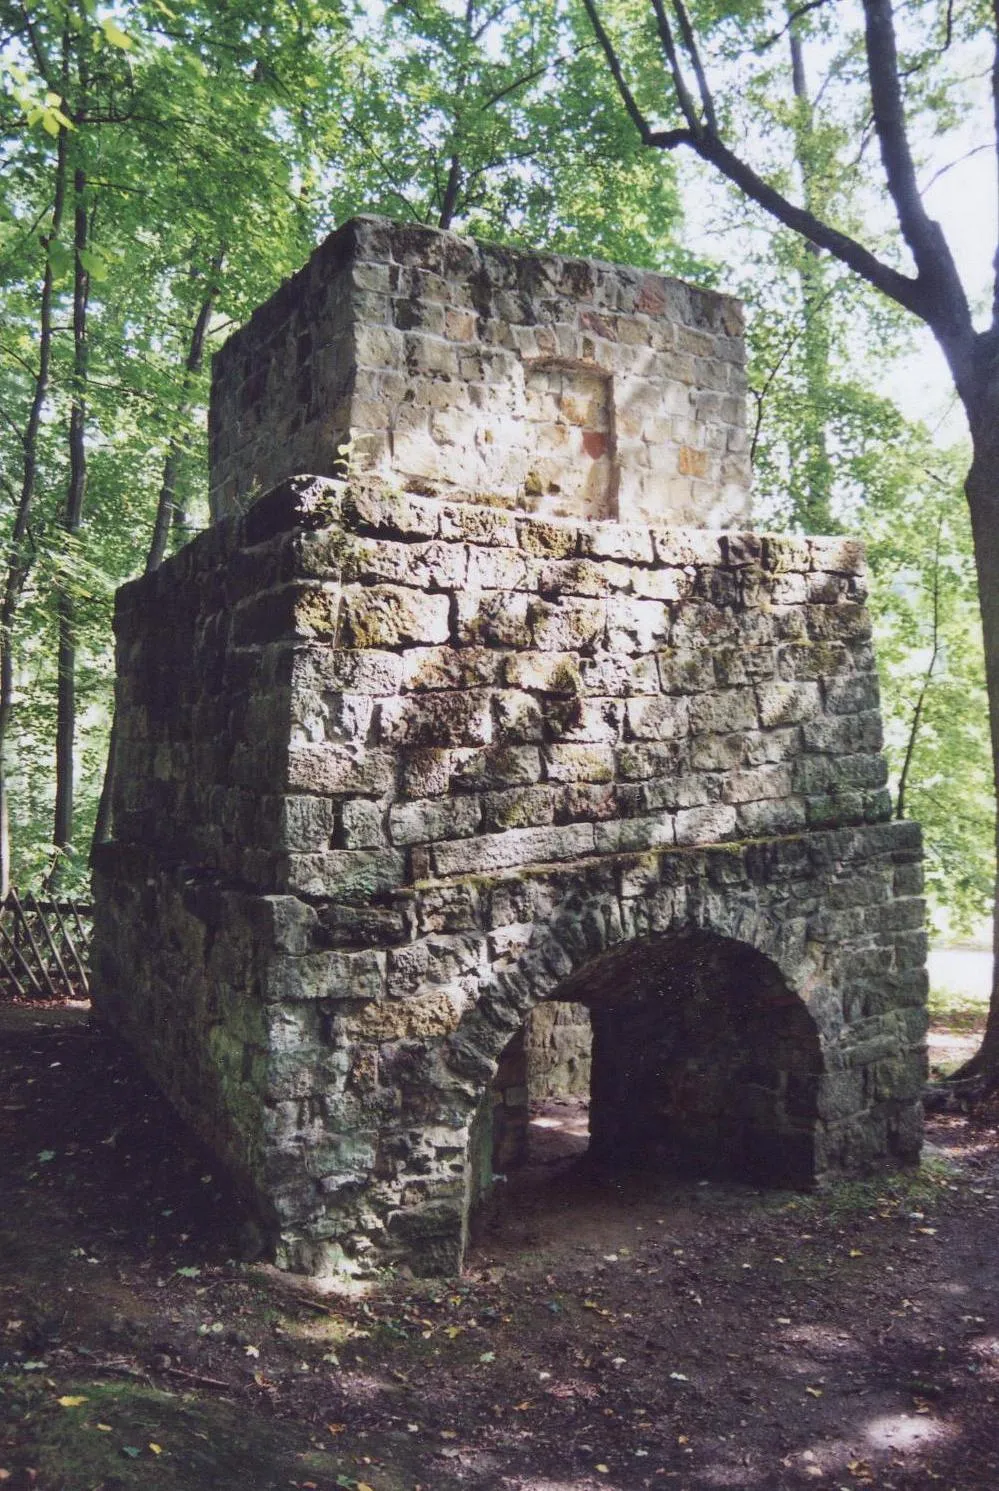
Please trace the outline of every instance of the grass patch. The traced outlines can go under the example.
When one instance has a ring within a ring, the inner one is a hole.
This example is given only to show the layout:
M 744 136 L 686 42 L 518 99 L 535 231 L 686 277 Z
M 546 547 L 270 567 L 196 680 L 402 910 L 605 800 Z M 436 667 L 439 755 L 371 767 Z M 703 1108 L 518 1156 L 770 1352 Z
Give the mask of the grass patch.
M 211 1487 L 215 1491 L 275 1491 L 308 1474 L 318 1459 L 328 1476 L 334 1465 L 330 1456 L 313 1457 L 301 1430 L 252 1414 L 231 1404 L 185 1394 L 173 1394 L 134 1384 L 112 1384 L 81 1379 L 61 1382 L 55 1391 L 23 1377 L 0 1378 L 0 1418 L 17 1426 L 23 1463 L 36 1469 L 41 1483 L 65 1491 L 89 1491 L 97 1485 L 124 1491 L 185 1491 Z
M 930 989 L 927 1004 L 931 1024 L 939 1029 L 973 1033 L 984 1031 L 988 1010 L 988 1000 L 980 996 L 971 995 L 965 991 L 943 986 L 937 986 Z
M 859 1180 L 837 1180 L 812 1195 L 797 1198 L 791 1205 L 804 1216 L 822 1217 L 833 1222 L 844 1220 L 858 1213 L 930 1209 L 938 1203 L 946 1192 L 954 1187 L 958 1171 L 950 1161 L 937 1154 L 924 1155 L 920 1166 L 888 1175 Z

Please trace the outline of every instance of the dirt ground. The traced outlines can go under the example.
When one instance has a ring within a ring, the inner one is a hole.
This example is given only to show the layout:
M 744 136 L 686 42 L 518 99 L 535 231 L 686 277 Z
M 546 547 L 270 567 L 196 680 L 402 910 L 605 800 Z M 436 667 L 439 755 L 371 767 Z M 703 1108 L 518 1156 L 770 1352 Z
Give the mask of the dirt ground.
M 209 1165 L 119 1052 L 89 1027 L 83 1007 L 0 1009 L 0 1481 L 7 1491 L 265 1491 L 292 1486 L 319 1491 L 593 1491 L 829 1488 L 964 1491 L 999 1487 L 999 1120 L 974 1124 L 960 1114 L 933 1118 L 924 1170 L 900 1179 L 840 1186 L 817 1198 L 635 1176 L 608 1187 L 579 1164 L 587 1127 L 584 1109 L 551 1103 L 537 1116 L 533 1165 L 505 1186 L 463 1277 L 448 1281 L 387 1280 L 362 1297 L 322 1296 L 304 1281 L 233 1259 L 232 1208 Z M 939 1032 L 940 1052 L 954 1059 L 969 1034 Z

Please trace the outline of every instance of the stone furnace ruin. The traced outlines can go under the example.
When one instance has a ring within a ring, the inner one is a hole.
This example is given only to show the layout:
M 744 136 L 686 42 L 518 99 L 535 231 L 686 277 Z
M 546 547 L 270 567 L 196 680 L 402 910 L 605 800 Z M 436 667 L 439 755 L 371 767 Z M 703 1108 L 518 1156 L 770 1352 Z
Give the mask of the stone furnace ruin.
M 734 301 L 646 271 L 504 250 L 431 230 L 360 218 L 338 231 L 217 356 L 211 422 L 214 525 L 154 574 L 124 587 L 118 600 L 118 744 L 113 841 L 99 853 L 94 1005 L 243 1187 L 281 1264 L 301 1271 L 365 1273 L 398 1262 L 424 1273 L 459 1268 L 472 1210 L 498 1171 L 523 1153 L 530 1092 L 590 1088 L 592 1153 L 607 1165 L 666 1165 L 790 1186 L 915 1162 L 920 1149 L 925 987 L 919 829 L 890 818 L 861 550 L 850 540 L 762 536 L 749 530 L 741 311 Z

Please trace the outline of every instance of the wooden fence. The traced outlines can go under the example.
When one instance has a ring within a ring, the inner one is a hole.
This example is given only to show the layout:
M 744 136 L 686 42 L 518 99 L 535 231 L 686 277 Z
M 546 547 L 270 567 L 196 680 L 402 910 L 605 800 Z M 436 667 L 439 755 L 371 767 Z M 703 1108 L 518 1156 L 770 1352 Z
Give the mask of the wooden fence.
M 39 899 L 29 892 L 21 896 L 12 888 L 0 909 L 0 999 L 61 1001 L 86 999 L 89 995 L 89 958 L 92 927 L 92 909 L 89 904 L 71 899 Z

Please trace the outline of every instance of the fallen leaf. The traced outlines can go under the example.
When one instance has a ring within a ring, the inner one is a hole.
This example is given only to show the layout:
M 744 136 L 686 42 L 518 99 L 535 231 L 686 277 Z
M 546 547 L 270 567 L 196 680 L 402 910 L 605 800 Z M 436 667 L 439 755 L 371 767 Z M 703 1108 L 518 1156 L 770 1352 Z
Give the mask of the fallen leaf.
M 259 1358 L 260 1354 L 260 1349 L 256 1346 L 247 1344 L 244 1348 L 245 1355 L 248 1357 Z
M 112 1432 L 112 1426 L 101 1422 L 94 1424 L 94 1427 L 101 1432 Z
M 58 1399 L 60 1406 L 67 1407 L 77 1407 L 89 1401 L 87 1396 L 79 1395 L 65 1395 Z
M 148 1447 L 153 1454 L 157 1456 L 161 1455 L 163 1452 L 162 1447 L 158 1444 L 154 1442 L 149 1442 Z
M 857 1258 L 863 1256 L 862 1250 L 856 1249 L 851 1249 L 848 1256 L 852 1258 Z
M 346 1424 L 342 1423 L 328 1423 L 326 1426 L 329 1433 L 334 1436 L 338 1435 L 346 1431 Z
M 821 1397 L 823 1390 L 819 1388 L 811 1386 L 806 1386 L 805 1391 L 807 1394 L 817 1399 Z
M 605 1474 L 609 1473 L 609 1466 L 603 1463 L 597 1463 L 595 1469 L 599 1472 Z
M 129 1458 L 138 1458 L 141 1452 L 139 1447 L 126 1445 L 122 1447 L 122 1453 Z

